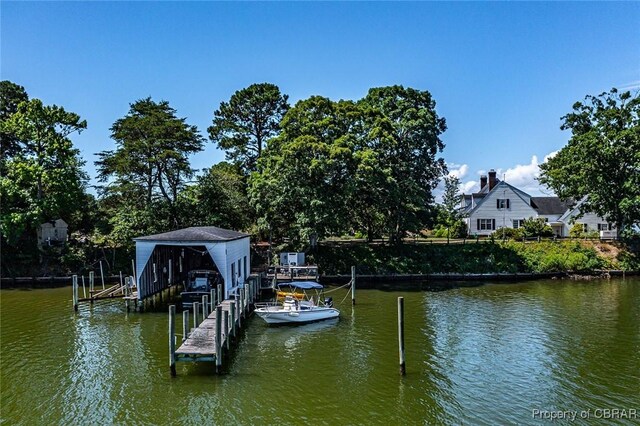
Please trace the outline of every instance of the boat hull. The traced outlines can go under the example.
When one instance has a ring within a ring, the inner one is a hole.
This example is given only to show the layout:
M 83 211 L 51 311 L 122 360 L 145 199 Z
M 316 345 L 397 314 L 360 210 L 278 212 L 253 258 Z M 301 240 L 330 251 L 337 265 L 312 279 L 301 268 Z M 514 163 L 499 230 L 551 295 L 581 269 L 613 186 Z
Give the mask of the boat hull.
M 269 324 L 297 324 L 321 321 L 339 317 L 339 312 L 336 308 L 321 307 L 317 307 L 313 309 L 303 310 L 286 310 L 281 308 L 269 307 L 259 308 L 254 311 L 259 317 Z

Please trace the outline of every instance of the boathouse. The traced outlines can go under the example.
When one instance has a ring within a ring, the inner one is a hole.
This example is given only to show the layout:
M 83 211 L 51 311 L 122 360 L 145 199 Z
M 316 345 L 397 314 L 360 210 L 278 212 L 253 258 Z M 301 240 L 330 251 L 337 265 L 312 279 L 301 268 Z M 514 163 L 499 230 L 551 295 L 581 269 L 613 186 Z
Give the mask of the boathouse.
M 218 270 L 223 280 L 223 298 L 227 298 L 243 285 L 250 273 L 250 236 L 243 233 L 211 226 L 205 227 L 192 227 L 159 234 L 134 238 L 136 246 L 135 271 L 139 300 L 143 300 L 172 286 L 184 282 L 190 270 L 199 269 Z

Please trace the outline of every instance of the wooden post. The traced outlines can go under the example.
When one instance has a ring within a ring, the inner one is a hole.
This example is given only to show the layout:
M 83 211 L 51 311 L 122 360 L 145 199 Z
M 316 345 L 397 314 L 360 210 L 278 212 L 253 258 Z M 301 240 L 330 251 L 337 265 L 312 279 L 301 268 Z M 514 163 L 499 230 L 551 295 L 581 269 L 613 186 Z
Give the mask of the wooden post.
M 235 302 L 236 311 L 237 327 L 238 332 L 241 327 L 241 317 L 242 319 L 241 311 L 242 313 L 241 306 L 241 301 L 240 294 L 238 294 L 238 297 Z M 237 292 L 240 293 L 240 291 Z
M 352 276 L 351 285 L 352 305 L 356 304 L 355 294 L 356 286 L 356 267 L 352 266 L 351 270 Z
M 240 305 L 239 304 L 240 311 L 239 318 L 244 316 L 245 308 L 245 306 L 244 289 L 242 288 L 239 289 Z
M 216 297 L 215 293 L 216 293 L 214 289 L 211 289 L 210 292 L 210 304 L 211 302 L 210 311 L 212 312 L 214 311 L 216 304 Z
M 216 369 L 219 373 L 222 365 L 222 344 L 221 340 L 222 318 L 222 305 L 218 305 L 216 308 L 215 322 L 216 332 L 215 342 L 216 344 Z
M 404 376 L 406 373 L 405 356 L 404 333 L 404 297 L 398 297 L 398 334 L 399 356 L 400 374 Z
M 224 332 L 225 337 L 226 349 L 229 350 L 230 349 L 230 345 L 229 326 L 229 311 L 224 311 L 224 322 L 223 320 Z
M 216 306 L 220 304 L 224 299 L 225 296 L 222 293 L 222 285 L 220 284 L 217 285 L 216 298 L 217 296 L 216 302 Z
M 245 303 L 246 305 L 245 307 L 245 311 L 248 312 L 250 307 L 250 299 L 249 284 L 245 283 L 244 286 Z
M 168 283 L 170 287 L 172 284 L 173 275 L 172 272 L 172 259 L 169 259 L 168 264 Z
M 202 298 L 202 314 L 203 322 L 208 316 L 208 297 L 207 295 L 203 295 Z
M 83 298 L 86 298 L 86 289 L 85 284 L 84 275 L 82 275 L 83 294 Z
M 104 277 L 103 272 L 102 261 L 100 261 L 99 263 L 100 265 L 100 267 L 101 279 L 103 291 L 105 288 Z
M 131 262 L 132 266 L 132 271 L 133 277 L 137 277 L 135 266 L 135 262 L 133 258 Z M 134 283 L 135 285 L 135 282 Z
M 169 310 L 169 359 L 171 375 L 172 377 L 176 377 L 175 356 L 175 315 L 176 309 L 175 305 L 170 305 Z
M 120 280 L 120 285 L 121 289 L 123 292 L 124 294 L 124 289 L 122 288 L 124 283 L 123 280 L 122 271 L 119 272 Z
M 72 287 L 73 301 L 73 305 L 74 311 L 78 312 L 78 282 L 77 275 L 73 275 L 72 278 Z
M 89 274 L 89 283 L 91 299 L 93 297 L 94 285 L 94 280 L 95 276 L 94 271 L 90 271 Z
M 124 289 L 123 289 L 125 301 L 125 306 L 128 313 L 129 311 L 129 307 L 128 290 L 131 277 L 126 277 L 124 285 Z M 121 276 L 121 281 L 122 279 L 122 274 Z
M 183 342 L 187 339 L 189 332 L 189 310 L 185 309 L 184 311 L 183 309 L 183 331 L 182 342 Z
M 235 338 L 236 334 L 236 320 L 235 322 L 236 314 L 236 304 L 234 300 L 231 300 L 229 304 L 229 309 L 231 325 L 231 333 Z
M 193 319 L 194 329 L 198 327 L 199 323 L 198 324 L 198 319 L 199 303 L 197 302 L 193 302 Z

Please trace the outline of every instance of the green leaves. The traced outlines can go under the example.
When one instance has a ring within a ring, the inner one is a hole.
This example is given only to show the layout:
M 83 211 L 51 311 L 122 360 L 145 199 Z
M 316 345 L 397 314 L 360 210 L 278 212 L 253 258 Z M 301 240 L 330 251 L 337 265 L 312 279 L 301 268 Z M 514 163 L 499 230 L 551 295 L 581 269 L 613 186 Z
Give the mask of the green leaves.
M 588 196 L 581 209 L 584 212 L 593 212 L 616 224 L 619 230 L 623 230 L 625 226 L 640 222 L 640 95 L 633 96 L 630 92 L 619 93 L 615 88 L 608 93 L 603 93 L 598 96 L 587 96 L 584 103 L 578 101 L 573 107 L 573 111 L 563 117 L 562 130 L 571 130 L 572 135 L 567 145 L 555 156 L 542 165 L 540 181 L 550 187 L 563 199 L 571 198 L 578 199 Z
M 176 112 L 166 101 L 154 102 L 150 97 L 131 104 L 128 114 L 114 123 L 111 129 L 112 135 L 117 147 L 115 151 L 105 151 L 98 154 L 100 159 L 96 162 L 100 180 L 107 184 L 101 189 L 106 197 L 119 197 L 120 201 L 112 202 L 114 209 L 125 208 L 151 209 L 152 204 L 159 202 L 164 203 L 168 210 L 169 226 L 177 227 L 180 221 L 176 205 L 179 193 L 194 173 L 189 164 L 188 156 L 202 150 L 204 140 L 195 126 L 188 125 L 185 118 L 176 118 Z
M 280 136 L 269 141 L 266 149 L 258 163 L 259 172 L 251 174 L 249 196 L 261 220 L 262 229 L 303 244 L 312 236 L 320 238 L 363 229 L 369 239 L 386 233 L 394 241 L 399 241 L 407 230 L 417 230 L 433 200 L 432 191 L 445 169 L 443 160 L 434 157 L 443 147 L 438 135 L 446 128 L 443 119 L 438 119 L 430 93 L 395 87 L 372 89 L 367 97 L 359 102 L 345 101 L 335 102 L 317 95 L 299 102 L 282 118 Z
M 282 95 L 278 87 L 269 83 L 261 84 L 254 84 L 233 94 L 229 102 L 222 102 L 218 110 L 214 112 L 213 124 L 208 129 L 210 140 L 216 143 L 220 149 L 227 151 L 227 160 L 234 162 L 246 173 L 256 170 L 256 164 L 266 142 L 279 133 L 279 123 L 289 108 L 287 95 Z
M 7 113 L 0 123 L 0 130 L 11 137 L 15 144 L 2 160 L 2 175 L 0 182 L 0 194 L 3 204 L 2 212 L 0 216 L 0 230 L 10 244 L 15 244 L 23 233 L 30 230 L 35 235 L 35 230 L 42 222 L 59 218 L 69 221 L 74 212 L 81 208 L 80 201 L 84 195 L 87 177 L 82 168 L 83 162 L 79 156 L 79 152 L 68 138 L 71 133 L 82 131 L 88 125 L 76 114 L 57 106 L 46 106 L 38 99 L 20 102 L 17 106 L 7 106 L 7 101 L 3 100 L 2 111 Z

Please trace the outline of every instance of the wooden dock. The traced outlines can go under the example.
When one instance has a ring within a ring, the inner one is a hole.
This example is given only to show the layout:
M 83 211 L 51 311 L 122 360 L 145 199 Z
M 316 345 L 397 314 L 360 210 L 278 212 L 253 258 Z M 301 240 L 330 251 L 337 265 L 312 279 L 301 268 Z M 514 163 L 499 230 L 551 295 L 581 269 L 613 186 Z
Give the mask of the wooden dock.
M 181 345 L 176 349 L 177 340 L 175 330 L 175 305 L 169 306 L 169 348 L 170 368 L 172 376 L 176 376 L 176 362 L 214 362 L 216 366 L 216 372 L 220 373 L 227 353 L 232 349 L 232 343 L 236 343 L 238 334 L 242 328 L 248 315 L 252 312 L 253 306 L 259 295 L 259 282 L 255 280 L 245 284 L 238 292 L 238 296 L 233 299 L 224 300 L 217 304 L 209 302 L 209 296 L 203 296 L 202 303 L 194 302 L 192 311 L 183 311 L 183 333 Z M 193 328 L 190 328 L 189 316 L 193 316 Z

